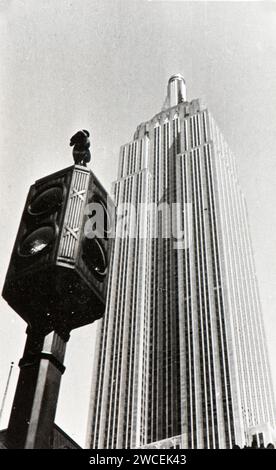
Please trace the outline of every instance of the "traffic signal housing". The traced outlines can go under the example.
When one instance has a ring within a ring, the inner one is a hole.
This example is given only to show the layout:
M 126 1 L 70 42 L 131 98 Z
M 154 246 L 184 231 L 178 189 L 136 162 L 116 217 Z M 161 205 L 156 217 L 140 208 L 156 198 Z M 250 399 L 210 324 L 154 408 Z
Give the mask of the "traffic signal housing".
M 2 295 L 9 304 L 31 327 L 46 332 L 53 330 L 62 332 L 70 330 L 92 322 L 104 314 L 107 286 L 109 258 L 114 216 L 114 206 L 109 196 L 94 174 L 85 167 L 75 165 L 36 181 L 30 188 L 12 253 Z

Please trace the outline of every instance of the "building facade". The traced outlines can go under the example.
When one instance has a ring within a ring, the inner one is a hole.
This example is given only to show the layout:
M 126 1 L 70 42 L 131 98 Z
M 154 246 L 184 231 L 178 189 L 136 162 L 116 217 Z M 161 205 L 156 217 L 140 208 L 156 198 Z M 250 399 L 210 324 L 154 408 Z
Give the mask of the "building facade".
M 208 109 L 197 100 L 187 102 L 185 82 L 182 76 L 174 75 L 169 79 L 167 96 L 162 111 L 148 121 L 139 125 L 132 141 L 121 148 L 118 177 L 114 185 L 114 197 L 117 208 L 116 231 L 112 247 L 111 263 L 106 312 L 99 325 L 88 428 L 88 447 L 95 448 L 177 447 L 182 448 L 231 448 L 234 444 L 245 445 L 258 430 L 259 439 L 269 440 L 275 426 L 275 406 L 247 217 L 246 203 L 238 181 L 234 157 Z

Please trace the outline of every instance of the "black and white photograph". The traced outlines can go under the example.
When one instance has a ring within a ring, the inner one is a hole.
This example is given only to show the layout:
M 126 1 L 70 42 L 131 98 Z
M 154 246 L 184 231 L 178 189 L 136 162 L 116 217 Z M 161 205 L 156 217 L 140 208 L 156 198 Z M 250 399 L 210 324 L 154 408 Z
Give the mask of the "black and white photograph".
M 276 1 L 101 0 L 0 0 L 0 321 L 0 462 L 5 450 L 68 449 L 89 452 L 88 465 L 109 464 L 112 468 L 134 464 L 191 464 L 193 452 L 227 450 L 227 455 L 245 455 L 248 449 L 276 449 L 276 21 Z

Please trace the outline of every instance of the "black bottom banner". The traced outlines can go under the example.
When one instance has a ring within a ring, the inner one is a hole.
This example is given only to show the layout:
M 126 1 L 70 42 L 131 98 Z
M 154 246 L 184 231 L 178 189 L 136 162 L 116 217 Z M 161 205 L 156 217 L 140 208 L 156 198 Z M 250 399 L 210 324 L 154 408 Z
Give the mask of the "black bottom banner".
M 162 450 L 158 449 L 104 450 L 81 450 L 69 449 L 47 450 L 9 450 L 0 450 L 0 464 L 7 460 L 8 465 L 35 465 L 54 464 L 66 465 L 70 466 L 75 465 L 79 468 L 89 468 L 92 470 L 97 466 L 105 465 L 111 469 L 123 469 L 131 466 L 135 467 L 152 465 L 156 466 L 161 465 L 177 466 L 183 469 L 187 467 L 191 468 L 195 468 L 200 464 L 202 469 L 205 467 L 212 468 L 217 466 L 230 465 L 247 465 L 252 464 L 261 466 L 267 463 L 276 463 L 276 453 L 271 449 L 244 449 L 222 450 L 204 450 L 166 449 Z

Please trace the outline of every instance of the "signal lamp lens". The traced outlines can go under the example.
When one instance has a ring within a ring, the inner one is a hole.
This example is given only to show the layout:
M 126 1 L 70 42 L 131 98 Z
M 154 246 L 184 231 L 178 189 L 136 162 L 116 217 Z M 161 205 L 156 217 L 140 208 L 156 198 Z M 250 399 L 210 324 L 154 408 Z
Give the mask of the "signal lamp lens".
M 25 237 L 23 241 L 20 246 L 19 253 L 22 256 L 32 256 L 40 253 L 48 247 L 53 240 L 55 235 L 54 228 L 49 226 L 44 226 L 46 227 L 41 227 L 35 230 Z
M 62 202 L 63 196 L 61 187 L 56 186 L 47 189 L 35 196 L 34 200 L 30 204 L 28 210 L 31 215 L 40 215 L 45 213 L 52 212 L 60 206 Z
M 97 238 L 90 239 L 86 238 L 83 244 L 83 260 L 92 273 L 98 280 L 102 281 L 106 275 L 107 271 L 107 264 L 106 255 L 104 250 Z

